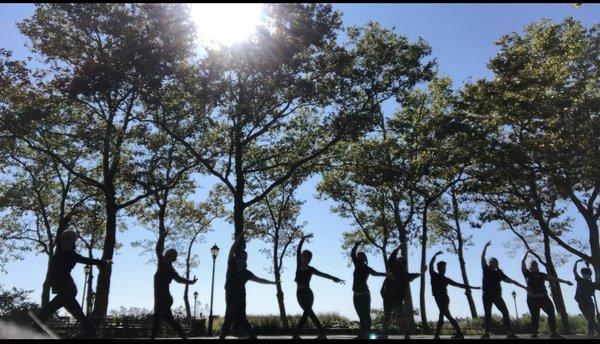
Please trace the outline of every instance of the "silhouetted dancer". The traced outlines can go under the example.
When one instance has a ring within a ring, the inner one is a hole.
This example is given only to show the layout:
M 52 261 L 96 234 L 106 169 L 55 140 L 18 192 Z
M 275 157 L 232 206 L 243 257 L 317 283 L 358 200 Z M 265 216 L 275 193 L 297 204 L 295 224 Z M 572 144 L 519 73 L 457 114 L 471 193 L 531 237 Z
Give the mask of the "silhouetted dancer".
M 393 311 L 396 315 L 397 324 L 398 324 L 406 339 L 410 338 L 408 325 L 404 308 L 404 303 L 407 290 L 410 282 L 419 277 L 426 271 L 426 267 L 421 273 L 408 273 L 404 266 L 404 257 L 397 257 L 400 247 L 397 247 L 391 254 L 388 260 L 389 273 L 383 283 L 381 293 L 383 299 L 384 313 L 382 334 L 378 337 L 381 339 L 387 339 L 390 317 Z
M 482 296 L 484 308 L 484 334 L 481 338 L 490 338 L 491 313 L 492 307 L 494 304 L 502 315 L 502 320 L 507 333 L 507 338 L 518 338 L 513 332 L 510 320 L 508 309 L 502 297 L 501 282 L 511 283 L 527 290 L 525 286 L 506 276 L 498 266 L 498 260 L 492 256 L 489 261 L 489 266 L 486 260 L 486 254 L 487 248 L 491 245 L 491 241 L 486 243 L 482 253 L 481 262 L 483 271 L 482 292 Z
M 303 313 L 298 323 L 293 339 L 300 339 L 299 333 L 307 321 L 308 318 L 310 317 L 319 333 L 317 338 L 321 339 L 325 339 L 326 337 L 323 327 L 312 309 L 312 307 L 314 300 L 314 296 L 310 286 L 310 281 L 313 275 L 329 279 L 337 283 L 345 284 L 345 282 L 338 278 L 321 272 L 310 266 L 309 264 L 312 258 L 312 253 L 308 250 L 301 251 L 305 239 L 312 237 L 314 235 L 310 234 L 302 237 L 297 249 L 297 268 L 295 277 L 295 281 L 297 284 L 297 299 L 299 304 L 303 311 Z
M 549 328 L 551 332 L 551 338 L 564 338 L 556 333 L 556 325 L 555 308 L 550 298 L 549 298 L 545 284 L 546 281 L 552 281 L 572 285 L 572 282 L 566 281 L 539 271 L 538 261 L 532 260 L 528 270 L 526 266 L 526 261 L 528 254 L 532 252 L 528 250 L 523 257 L 521 265 L 522 272 L 526 280 L 528 289 L 527 300 L 527 304 L 531 314 L 532 330 L 532 338 L 537 338 L 538 334 L 540 309 L 547 314 Z
M 225 285 L 226 299 L 226 310 L 223 324 L 221 328 L 220 339 L 225 339 L 230 330 L 235 320 L 246 330 L 250 339 L 255 339 L 257 338 L 246 316 L 246 294 L 245 285 L 247 281 L 252 281 L 264 284 L 276 284 L 268 280 L 257 277 L 247 269 L 247 253 L 241 249 L 238 253 L 238 248 L 243 239 L 243 234 L 239 234 L 235 239 L 229 253 L 226 281 Z
M 182 339 L 187 339 L 187 335 L 181 325 L 174 317 L 171 310 L 174 301 L 169 289 L 171 282 L 174 280 L 179 283 L 191 285 L 196 283 L 197 279 L 191 280 L 182 277 L 177 273 L 172 264 L 177 260 L 177 252 L 173 249 L 168 249 L 162 256 L 166 235 L 159 237 L 156 250 L 158 261 L 158 265 L 157 270 L 154 276 L 154 306 L 153 323 L 151 333 L 151 339 L 155 339 L 160 329 L 160 323 L 162 319 L 173 328 Z
M 376 272 L 368 266 L 368 262 L 366 254 L 363 252 L 356 253 L 360 243 L 356 243 L 351 251 L 351 257 L 355 267 L 353 275 L 353 290 L 354 294 L 353 299 L 355 308 L 360 320 L 360 335 L 356 338 L 368 338 L 371 330 L 371 317 L 370 313 L 371 305 L 371 300 L 370 291 L 367 284 L 367 280 L 369 275 L 385 277 L 388 274 Z
M 583 261 L 583 259 L 579 259 L 574 265 L 573 272 L 577 285 L 575 298 L 582 313 L 588 323 L 588 337 L 592 337 L 596 334 L 600 334 L 600 327 L 596 321 L 595 314 L 595 308 L 593 300 L 593 296 L 596 290 L 600 290 L 600 281 L 592 282 L 592 271 L 587 267 L 581 268 L 581 275 L 580 277 L 577 271 L 577 267 L 578 263 Z
M 100 260 L 83 257 L 75 252 L 75 247 L 78 236 L 74 231 L 64 231 L 61 235 L 58 243 L 58 248 L 52 260 L 50 270 L 50 284 L 52 291 L 56 295 L 46 306 L 42 308 L 37 316 L 42 322 L 46 321 L 48 317 L 63 307 L 78 321 L 82 324 L 88 337 L 95 337 L 95 330 L 92 324 L 84 314 L 81 307 L 76 299 L 77 293 L 77 289 L 73 279 L 70 274 L 76 263 L 90 265 L 111 264 L 111 260 Z
M 435 270 L 434 263 L 438 255 L 442 254 L 442 251 L 438 251 L 432 258 L 429 264 L 429 270 L 431 279 L 432 293 L 439 309 L 439 317 L 436 330 L 434 335 L 434 339 L 439 339 L 440 334 L 444 321 L 444 317 L 448 318 L 456 333 L 452 338 L 459 339 L 463 339 L 464 337 L 457 322 L 450 313 L 449 308 L 450 301 L 447 291 L 448 284 L 449 285 L 465 289 L 481 289 L 478 287 L 474 287 L 460 283 L 454 281 L 445 276 L 446 266 L 446 261 L 441 261 L 437 263 L 437 273 Z

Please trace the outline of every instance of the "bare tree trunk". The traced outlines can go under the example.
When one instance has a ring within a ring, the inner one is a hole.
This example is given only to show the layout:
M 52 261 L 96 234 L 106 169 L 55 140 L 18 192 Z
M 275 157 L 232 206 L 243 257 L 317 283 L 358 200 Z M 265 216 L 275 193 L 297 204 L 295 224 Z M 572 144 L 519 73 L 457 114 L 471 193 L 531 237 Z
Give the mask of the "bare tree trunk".
M 192 249 L 196 239 L 199 233 L 195 233 L 194 237 L 191 240 L 188 247 L 186 258 L 186 279 L 190 280 L 191 267 L 191 263 Z M 189 286 L 187 283 L 184 288 L 184 294 L 183 296 L 187 319 L 191 321 L 192 317 L 191 309 L 190 305 L 189 296 Z
M 238 191 L 234 198 L 234 232 L 236 236 L 244 232 L 244 221 L 243 215 L 244 209 L 243 194 L 243 190 L 238 187 Z M 236 335 L 247 335 L 247 332 L 241 324 L 239 320 L 242 320 L 238 317 L 231 322 L 231 326 L 230 333 Z M 246 244 L 243 240 L 238 247 L 237 250 L 238 253 L 245 250 Z M 244 309 L 244 313 L 239 316 L 246 318 L 247 316 Z M 231 276 L 228 272 L 225 276 Z M 226 299 L 226 303 L 228 302 Z
M 451 188 L 451 192 L 454 218 L 458 244 L 457 247 L 458 248 L 457 253 L 461 271 L 462 278 L 465 285 L 470 285 L 469 283 L 464 256 L 464 244 L 462 234 L 462 230 L 460 225 L 459 214 L 459 207 L 454 188 Z M 478 316 L 475 304 L 473 298 L 472 293 L 470 288 L 466 288 L 465 292 L 469 306 L 472 318 L 477 320 Z
M 423 209 L 422 218 L 422 227 L 421 250 L 421 272 L 426 268 L 427 240 L 427 234 L 428 230 L 427 223 L 428 210 L 429 204 L 426 202 Z M 425 292 L 426 280 L 425 278 L 426 274 L 423 274 L 420 280 L 420 310 L 421 322 L 423 333 L 428 334 L 431 332 L 427 319 L 426 312 Z
M 284 300 L 284 294 L 281 285 L 280 279 L 281 271 L 281 267 L 279 264 L 279 240 L 280 226 L 276 225 L 274 238 L 273 243 L 273 269 L 275 277 L 276 285 L 276 294 L 280 315 L 280 319 L 285 331 L 289 331 L 289 323 L 287 317 Z
M 89 316 L 90 314 L 92 304 L 93 294 L 93 271 L 94 271 L 92 266 L 90 266 L 90 270 L 87 281 L 86 280 L 87 295 L 86 306 L 82 305 L 82 307 L 86 307 L 83 309 L 85 310 L 85 314 Z M 93 248 L 90 246 L 88 249 L 88 257 L 92 259 L 94 258 L 93 255 Z
M 404 308 L 405 306 L 405 312 L 408 316 L 408 325 L 410 329 L 415 329 L 414 313 L 414 309 L 411 290 L 410 286 L 410 282 L 407 282 L 405 291 L 406 289 Z M 401 250 L 400 248 L 401 253 L 404 258 L 404 267 L 405 271 L 408 271 L 408 239 L 404 230 L 403 232 L 404 236 L 401 240 Z
M 281 286 L 280 277 L 280 273 L 278 270 L 275 275 L 276 275 L 276 279 L 277 297 L 280 314 L 280 318 L 283 325 L 285 331 L 289 331 L 290 330 L 289 323 L 287 317 L 284 300 L 284 294 Z
M 102 256 L 102 260 L 112 260 L 114 255 L 116 240 L 116 223 L 118 208 L 116 203 L 114 187 L 112 190 L 106 193 L 106 230 Z M 98 265 L 99 271 L 97 282 L 96 293 L 93 315 L 97 317 L 102 317 L 107 316 L 110 287 L 110 282 L 112 270 L 112 264 Z
M 568 313 L 567 313 L 561 288 L 560 284 L 557 282 L 549 282 L 552 296 L 556 309 L 560 316 L 564 334 L 569 334 L 571 333 Z M 557 275 L 553 262 L 550 243 L 550 237 L 544 233 L 544 252 L 546 263 L 546 269 L 548 274 L 555 276 Z
M 189 298 L 189 286 L 187 283 L 184 288 L 184 294 L 183 296 L 186 313 L 186 317 L 188 321 L 191 321 L 192 319 L 192 315 L 190 303 Z M 186 278 L 190 279 L 189 278 L 189 273 Z

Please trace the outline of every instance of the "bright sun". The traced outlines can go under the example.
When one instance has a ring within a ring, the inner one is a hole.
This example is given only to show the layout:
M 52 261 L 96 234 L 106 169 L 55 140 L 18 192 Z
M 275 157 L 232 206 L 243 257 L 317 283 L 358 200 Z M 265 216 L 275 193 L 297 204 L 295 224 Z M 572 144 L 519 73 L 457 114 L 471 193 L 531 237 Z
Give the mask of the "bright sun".
M 224 4 L 190 4 L 191 15 L 197 26 L 197 32 L 199 40 L 204 44 L 209 46 L 228 45 L 244 40 L 253 32 L 255 28 L 261 21 L 261 17 L 263 4 L 251 3 Z

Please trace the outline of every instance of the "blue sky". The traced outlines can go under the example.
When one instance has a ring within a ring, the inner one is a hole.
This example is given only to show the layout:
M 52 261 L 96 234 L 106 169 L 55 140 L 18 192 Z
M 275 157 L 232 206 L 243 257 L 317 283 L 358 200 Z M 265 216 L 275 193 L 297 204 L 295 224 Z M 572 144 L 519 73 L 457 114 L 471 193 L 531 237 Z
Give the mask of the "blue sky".
M 585 4 L 578 10 L 568 4 L 336 4 L 333 7 L 343 12 L 344 23 L 348 25 L 360 25 L 372 20 L 388 27 L 396 26 L 396 31 L 414 40 L 421 36 L 433 47 L 432 55 L 437 59 L 440 71 L 453 79 L 456 87 L 460 87 L 466 80 L 491 76 L 485 65 L 497 53 L 493 42 L 502 35 L 521 30 L 529 23 L 546 17 L 558 22 L 571 15 L 588 26 L 597 23 L 600 16 L 600 6 L 596 4 Z M 349 228 L 349 223 L 330 213 L 331 202 L 315 200 L 314 195 L 318 178 L 313 178 L 300 187 L 298 196 L 306 201 L 300 218 L 308 223 L 306 230 L 315 233 L 315 239 L 305 246 L 314 252 L 313 267 L 347 280 L 347 285 L 339 285 L 327 280 L 314 278 L 312 284 L 315 295 L 315 312 L 337 312 L 352 319 L 357 319 L 352 302 L 352 268 L 341 250 L 342 233 Z M 109 309 L 121 306 L 152 308 L 152 278 L 155 268 L 145 264 L 146 260 L 137 250 L 130 248 L 129 242 L 148 237 L 148 231 L 132 225 L 128 231 L 119 235 L 118 240 L 124 246 L 115 258 Z M 218 220 L 213 229 L 196 248 L 201 263 L 194 273 L 200 281 L 191 289 L 199 292 L 199 303 L 209 303 L 211 258 L 209 248 L 215 243 L 223 249 L 217 259 L 214 302 L 215 314 L 224 314 L 224 284 L 225 260 L 231 241 L 232 225 Z M 471 283 L 479 286 L 481 282 L 480 253 L 485 242 L 493 238 L 494 242 L 487 255 L 500 257 L 501 266 L 508 275 L 523 282 L 519 269 L 520 257 L 509 257 L 503 245 L 516 241 L 510 234 L 498 230 L 499 224 L 489 224 L 481 230 L 465 229 L 470 234 L 474 234 L 474 246 L 466 250 L 466 260 Z M 31 15 L 33 11 L 33 4 L 0 4 L 0 47 L 12 50 L 15 58 L 25 58 L 29 52 L 22 45 L 27 41 L 17 30 L 15 23 Z M 38 298 L 45 268 L 45 257 L 28 254 L 25 260 L 7 264 L 8 273 L 0 276 L 0 284 L 34 290 L 33 297 Z M 251 314 L 276 314 L 278 311 L 274 287 L 249 283 L 247 287 L 247 312 Z M 249 268 L 258 275 L 270 278 L 266 270 L 270 261 L 258 251 L 265 246 L 259 242 L 251 242 L 248 246 Z M 300 313 L 295 297 L 295 285 L 293 281 L 294 263 L 291 259 L 287 261 L 289 267 L 282 276 L 288 313 Z M 456 316 L 469 316 L 469 311 L 462 289 L 450 288 L 451 309 Z M 381 307 L 382 303 L 379 295 L 382 279 L 373 277 L 369 280 L 374 307 Z M 579 313 L 573 298 L 576 287 L 563 286 L 563 291 L 569 313 Z M 460 276 L 456 259 L 448 254 L 441 257 L 449 262 L 447 275 L 460 281 Z M 436 319 L 438 313 L 427 282 L 427 313 L 430 319 Z M 570 209 L 570 216 L 575 219 L 574 232 L 584 235 L 585 227 L 578 213 Z M 417 271 L 419 262 L 419 247 L 412 247 L 410 258 L 412 271 Z M 571 265 L 575 260 L 569 256 L 568 265 L 559 268 L 560 277 L 571 279 Z M 525 296 L 521 289 L 516 291 L 520 314 L 526 310 Z M 180 305 L 183 287 L 174 284 L 172 288 L 176 306 Z M 370 257 L 370 264 L 375 270 L 383 271 L 383 263 L 379 257 Z M 215 181 L 211 178 L 202 178 L 201 183 L 207 186 L 198 192 L 199 200 L 205 195 L 209 185 Z M 505 284 L 504 293 L 512 314 L 514 310 L 509 294 L 515 288 Z M 72 273 L 80 287 L 83 281 L 83 270 L 78 266 Z M 418 295 L 419 281 L 412 283 L 414 304 L 418 307 Z M 480 291 L 474 291 L 478 313 L 483 314 Z

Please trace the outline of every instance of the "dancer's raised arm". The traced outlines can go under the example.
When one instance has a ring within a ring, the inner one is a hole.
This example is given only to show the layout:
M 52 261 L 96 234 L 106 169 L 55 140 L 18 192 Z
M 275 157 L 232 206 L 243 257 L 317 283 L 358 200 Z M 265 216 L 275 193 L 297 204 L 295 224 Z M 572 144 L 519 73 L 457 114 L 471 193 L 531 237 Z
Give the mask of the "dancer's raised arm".
M 487 262 L 486 257 L 487 248 L 491 245 L 491 241 L 489 241 L 485 244 L 481 257 L 481 263 L 483 268 L 487 268 L 488 266 Z
M 524 275 L 527 274 L 528 270 L 526 265 L 526 261 L 527 257 L 530 252 L 530 250 L 528 250 L 524 255 L 521 261 L 521 268 L 522 272 Z
M 434 254 L 429 263 L 429 271 L 431 275 L 438 274 L 435 270 L 434 268 L 434 264 L 437 257 L 437 256 L 442 254 L 443 252 L 444 251 L 439 251 Z
M 313 234 L 307 234 L 309 235 L 302 236 L 302 237 L 297 247 L 297 266 L 300 266 L 301 264 L 301 258 L 302 248 L 304 241 L 308 238 L 314 237 L 313 236 Z
M 356 252 L 361 243 L 360 242 L 356 242 L 351 250 L 351 258 L 354 264 L 356 265 L 357 263 L 357 259 Z
M 576 261 L 573 267 L 573 273 L 576 280 L 583 278 L 578 274 L 577 266 L 578 268 L 578 263 L 583 261 L 583 259 L 580 259 Z
M 400 246 L 398 246 L 390 255 L 388 262 L 389 264 L 393 264 L 396 261 L 398 253 L 400 249 Z

